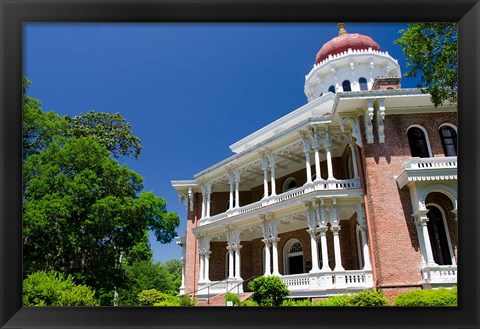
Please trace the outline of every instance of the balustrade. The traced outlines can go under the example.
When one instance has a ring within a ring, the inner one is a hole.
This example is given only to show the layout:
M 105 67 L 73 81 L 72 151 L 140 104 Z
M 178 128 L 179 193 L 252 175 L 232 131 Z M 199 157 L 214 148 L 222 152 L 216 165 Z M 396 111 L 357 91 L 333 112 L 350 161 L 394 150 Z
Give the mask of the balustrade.
M 440 157 L 438 158 L 414 158 L 405 163 L 404 166 L 405 169 L 417 169 L 440 168 L 457 168 L 457 157 Z
M 296 199 L 305 196 L 322 196 L 320 195 L 314 195 L 322 191 L 346 190 L 351 189 L 356 189 L 360 188 L 360 181 L 357 179 L 341 180 L 334 179 L 330 180 L 317 180 L 305 185 L 277 195 L 273 195 L 256 202 L 240 207 L 228 210 L 225 212 L 209 217 L 205 217 L 200 220 L 200 225 L 204 225 L 222 220 L 228 218 L 241 215 L 248 213 L 253 213 L 258 210 L 283 202 Z

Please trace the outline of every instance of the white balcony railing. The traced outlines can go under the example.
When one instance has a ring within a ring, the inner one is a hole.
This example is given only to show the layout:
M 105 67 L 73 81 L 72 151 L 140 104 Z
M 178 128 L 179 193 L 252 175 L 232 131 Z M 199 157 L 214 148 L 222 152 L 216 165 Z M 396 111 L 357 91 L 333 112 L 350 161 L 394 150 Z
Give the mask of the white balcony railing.
M 457 265 L 436 265 L 434 266 L 430 266 L 422 268 L 422 275 L 425 282 L 432 284 L 457 284 Z
M 403 188 L 407 184 L 412 181 L 432 181 L 453 180 L 457 180 L 457 156 L 452 157 L 424 158 L 413 158 L 409 160 L 403 165 L 404 169 L 396 179 L 399 188 Z
M 281 280 L 286 284 L 291 292 L 306 291 L 323 291 L 331 289 L 367 289 L 373 287 L 373 280 L 372 271 L 356 270 L 350 270 L 352 271 L 332 272 L 306 273 L 291 275 L 280 276 Z
M 442 168 L 457 168 L 457 156 L 453 157 L 449 157 L 429 158 L 413 158 L 405 163 L 404 166 L 405 169 L 419 169 Z
M 219 221 L 224 219 L 249 213 L 253 213 L 258 210 L 261 209 L 284 202 L 301 198 L 301 197 L 309 195 L 319 191 L 335 191 L 353 189 L 357 189 L 361 187 L 359 179 L 350 179 L 348 180 L 319 180 L 305 185 L 278 195 L 271 196 L 250 204 L 241 207 L 228 210 L 223 213 L 208 217 L 205 217 L 200 220 L 200 226 Z

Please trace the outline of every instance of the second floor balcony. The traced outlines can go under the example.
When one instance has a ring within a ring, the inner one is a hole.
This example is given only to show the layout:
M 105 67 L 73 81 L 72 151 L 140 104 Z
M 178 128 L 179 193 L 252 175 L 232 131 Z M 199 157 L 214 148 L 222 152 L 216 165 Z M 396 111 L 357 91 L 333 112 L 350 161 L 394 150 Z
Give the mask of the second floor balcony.
M 338 179 L 327 180 L 319 179 L 277 195 L 273 195 L 265 197 L 258 201 L 240 207 L 234 207 L 224 212 L 211 216 L 207 216 L 200 219 L 200 226 L 232 218 L 238 219 L 238 220 L 249 217 L 253 217 L 266 212 L 273 212 L 280 208 L 294 207 L 306 201 L 316 198 L 324 198 L 343 197 L 348 195 L 357 196 L 361 195 L 361 184 L 358 178 L 353 179 L 337 180 Z
M 453 180 L 457 180 L 457 156 L 452 157 L 444 157 L 422 158 L 416 157 L 409 160 L 403 165 L 404 169 L 396 179 L 400 189 L 412 182 L 419 181 L 430 181 Z

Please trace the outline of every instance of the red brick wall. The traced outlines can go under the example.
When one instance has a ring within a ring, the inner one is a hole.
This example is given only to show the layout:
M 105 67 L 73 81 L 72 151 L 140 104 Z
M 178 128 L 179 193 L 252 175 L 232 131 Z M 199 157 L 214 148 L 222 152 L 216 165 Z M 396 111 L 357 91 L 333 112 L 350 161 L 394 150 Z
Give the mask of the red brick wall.
M 421 258 L 415 226 L 411 216 L 412 210 L 408 188 L 399 190 L 394 178 L 402 172 L 404 163 L 411 158 L 409 145 L 406 132 L 408 127 L 413 124 L 421 125 L 427 130 L 433 156 L 444 156 L 438 129 L 440 125 L 448 122 L 457 126 L 456 113 L 438 113 L 434 114 L 400 115 L 386 115 L 384 123 L 385 143 L 379 144 L 374 127 L 374 144 L 367 144 L 364 137 L 363 144 L 363 166 L 365 171 L 366 189 L 368 200 L 369 217 L 373 244 L 376 279 L 379 285 L 393 285 L 397 286 L 417 284 L 421 279 L 420 270 Z M 360 121 L 363 130 L 363 117 Z

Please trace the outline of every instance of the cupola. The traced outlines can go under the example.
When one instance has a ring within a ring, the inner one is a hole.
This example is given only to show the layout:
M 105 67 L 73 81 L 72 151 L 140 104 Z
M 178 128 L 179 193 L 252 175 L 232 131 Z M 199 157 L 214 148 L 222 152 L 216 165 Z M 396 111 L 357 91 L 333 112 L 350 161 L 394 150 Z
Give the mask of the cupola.
M 348 51 L 349 49 L 356 50 L 366 50 L 371 49 L 376 51 L 380 51 L 380 47 L 371 37 L 356 33 L 352 34 L 347 33 L 345 29 L 345 23 L 338 23 L 338 27 L 339 31 L 338 36 L 332 39 L 323 45 L 319 51 L 316 56 L 315 64 L 317 64 L 325 59 L 330 55 L 334 55 L 342 53 Z
M 312 69 L 306 76 L 305 86 L 304 90 L 309 102 L 310 102 L 328 93 L 365 91 L 372 90 L 376 80 L 380 77 L 397 79 L 398 83 L 401 76 L 400 67 L 396 59 L 392 58 L 387 52 L 381 51 L 380 45 L 369 36 L 356 33 L 347 33 L 345 27 L 345 23 L 338 23 L 338 35 L 324 44 L 320 49 L 316 55 L 315 62 Z

